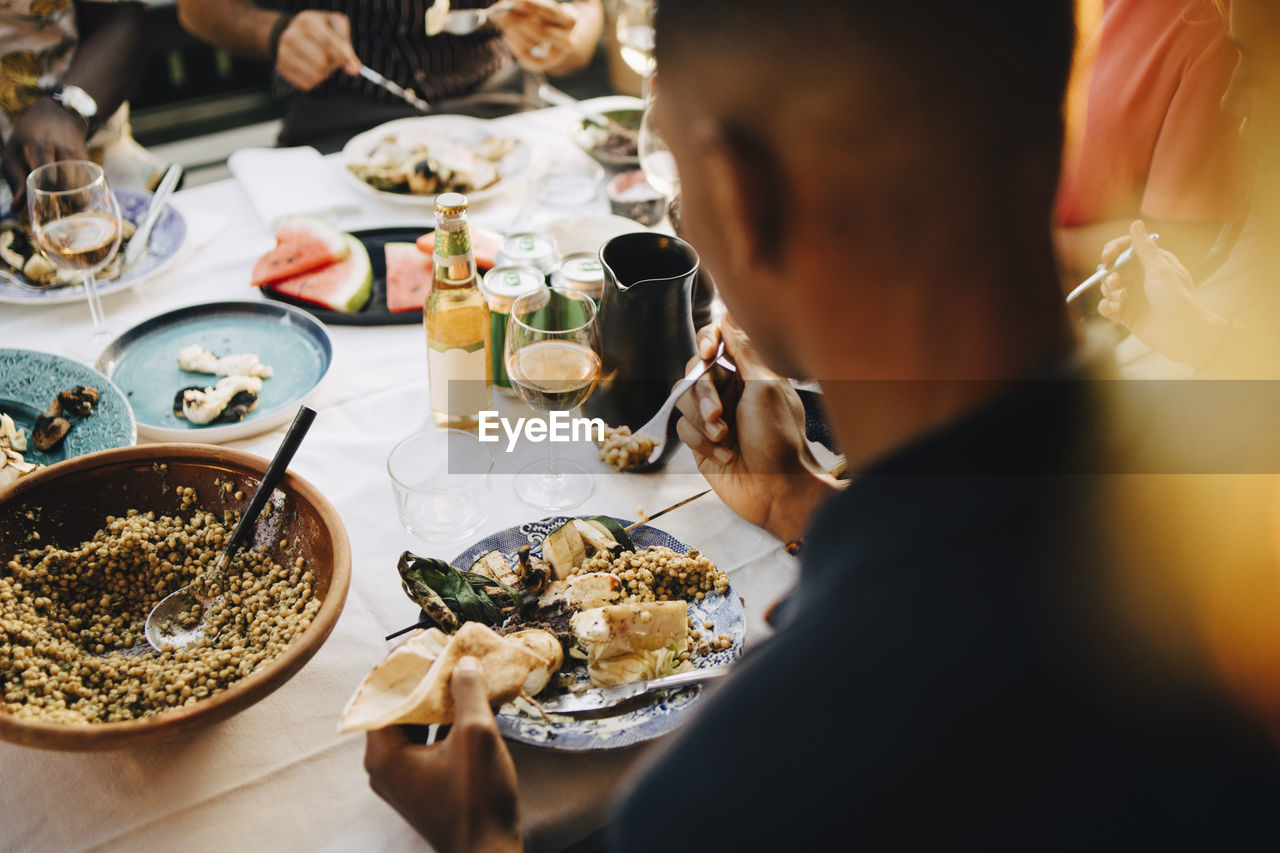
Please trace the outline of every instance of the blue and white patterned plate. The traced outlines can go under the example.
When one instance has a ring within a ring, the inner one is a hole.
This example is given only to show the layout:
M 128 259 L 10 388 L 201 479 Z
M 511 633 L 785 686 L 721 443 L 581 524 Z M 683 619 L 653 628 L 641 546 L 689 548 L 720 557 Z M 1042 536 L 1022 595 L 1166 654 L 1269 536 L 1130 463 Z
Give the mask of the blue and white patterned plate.
M 586 718 L 579 716 L 553 715 L 551 725 L 533 710 L 520 710 L 513 704 L 504 705 L 496 716 L 502 735 L 511 740 L 557 750 L 584 751 L 618 748 L 653 739 L 678 727 L 697 703 L 703 689 L 701 684 L 680 689 L 650 694 L 647 703 L 613 716 Z M 741 655 L 745 634 L 745 616 L 741 603 L 731 587 L 725 596 L 711 595 L 701 602 L 689 602 L 689 614 L 696 625 L 709 620 L 714 626 L 708 633 L 715 635 L 728 634 L 734 639 L 730 650 L 692 657 L 696 666 L 705 667 L 727 662 Z M 465 570 L 483 553 L 497 549 L 514 565 L 518 547 L 527 544 L 538 547 L 547 534 L 564 523 L 568 517 L 559 516 L 509 528 L 486 537 L 457 556 L 450 564 Z M 691 548 L 660 529 L 643 526 L 629 533 L 637 547 L 664 546 L 682 555 Z M 578 681 L 587 682 L 585 662 L 575 661 Z M 622 519 L 617 519 L 624 527 L 632 522 Z
M 31 444 L 23 454 L 26 461 L 45 465 L 103 450 L 133 445 L 136 440 L 136 427 L 132 411 L 123 393 L 105 376 L 85 365 L 54 354 L 20 349 L 0 349 L 0 411 L 13 418 L 17 426 L 26 430 L 29 438 L 37 416 L 43 412 L 60 391 L 80 385 L 95 387 L 99 392 L 99 400 L 92 413 L 83 419 L 71 418 L 73 428 L 59 445 L 47 452 L 38 451 Z
M 187 228 L 185 220 L 172 204 L 168 204 L 154 226 L 146 253 L 132 266 L 114 279 L 99 278 L 97 285 L 100 296 L 133 286 L 163 271 L 177 254 L 186 238 Z M 32 289 L 21 284 L 15 275 L 0 269 L 0 303 L 27 304 L 57 304 L 83 301 L 86 297 L 83 285 L 75 284 L 45 289 Z M 136 223 L 146 214 L 152 194 L 144 191 L 123 189 L 115 189 L 123 219 Z

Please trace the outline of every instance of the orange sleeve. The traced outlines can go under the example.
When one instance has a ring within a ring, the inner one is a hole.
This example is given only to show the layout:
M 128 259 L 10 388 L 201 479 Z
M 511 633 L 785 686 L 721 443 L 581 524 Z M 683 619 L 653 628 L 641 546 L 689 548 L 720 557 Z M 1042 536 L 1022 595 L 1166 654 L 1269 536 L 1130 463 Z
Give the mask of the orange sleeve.
M 1157 138 L 1142 200 L 1141 213 L 1150 218 L 1180 221 L 1230 221 L 1242 219 L 1246 212 L 1244 188 L 1244 153 L 1239 134 L 1240 117 L 1228 115 L 1221 110 L 1221 99 L 1226 90 L 1236 63 L 1236 52 L 1224 34 L 1212 42 L 1205 51 L 1191 60 L 1176 89 Z

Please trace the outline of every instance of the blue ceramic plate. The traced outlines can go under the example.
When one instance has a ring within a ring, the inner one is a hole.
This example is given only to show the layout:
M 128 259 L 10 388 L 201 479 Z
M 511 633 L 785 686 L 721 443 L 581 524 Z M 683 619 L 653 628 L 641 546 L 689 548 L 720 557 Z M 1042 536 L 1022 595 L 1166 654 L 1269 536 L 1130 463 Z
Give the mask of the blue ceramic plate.
M 98 278 L 98 292 L 103 295 L 131 287 L 161 272 L 177 254 L 186 238 L 187 228 L 185 220 L 172 205 L 167 205 L 154 227 L 147 251 L 135 264 L 114 279 Z M 0 270 L 0 302 L 19 304 L 56 304 L 83 301 L 86 297 L 83 285 L 75 284 L 46 289 L 33 289 L 22 279 L 4 270 Z M 145 215 L 150 203 L 151 193 L 117 188 L 116 193 L 123 219 L 136 223 Z
M 12 417 L 18 427 L 25 429 L 29 438 L 37 416 L 43 412 L 60 391 L 80 385 L 98 388 L 99 400 L 92 413 L 84 418 L 70 418 L 73 428 L 59 445 L 47 452 L 38 451 L 31 444 L 23 454 L 26 461 L 47 465 L 98 451 L 133 445 L 137 439 L 133 414 L 122 392 L 103 375 L 87 366 L 63 357 L 43 352 L 17 349 L 0 349 L 0 411 Z
M 291 419 L 302 401 L 323 379 L 332 359 L 332 345 L 322 324 L 305 312 L 279 303 L 257 301 L 249 302 L 218 302 L 187 306 L 146 320 L 114 340 L 98 359 L 97 367 L 123 391 L 137 419 L 139 435 L 150 440 L 216 443 L 247 437 L 273 428 Z M 220 377 L 184 371 L 176 365 L 179 349 L 197 343 L 220 357 L 234 353 L 256 353 L 263 363 L 272 367 L 275 375 L 264 380 L 257 405 L 240 423 L 196 425 L 173 414 L 173 397 L 182 388 L 197 385 L 213 386 Z
M 555 715 L 551 725 L 534 711 L 521 711 L 511 704 L 503 706 L 496 717 L 503 736 L 512 740 L 557 750 L 582 751 L 618 748 L 649 740 L 677 728 L 696 704 L 703 690 L 702 684 L 672 691 L 659 692 L 646 697 L 647 704 L 621 706 L 629 709 L 615 715 L 590 718 Z M 731 586 L 725 596 L 711 595 L 701 602 L 689 602 L 689 613 L 696 625 L 709 620 L 714 624 L 709 634 L 730 634 L 734 641 L 733 649 L 693 657 L 696 666 L 705 667 L 727 662 L 741 655 L 745 632 L 745 615 L 741 604 Z M 560 516 L 509 528 L 489 536 L 469 548 L 450 563 L 465 570 L 483 553 L 497 549 L 514 565 L 518 547 L 526 544 L 538 546 L 547 534 L 565 522 L 568 518 Z M 690 547 L 660 530 L 646 525 L 629 532 L 637 547 L 665 546 L 679 553 L 687 553 Z M 580 682 L 587 682 L 585 662 L 577 662 L 575 673 Z M 632 522 L 617 519 L 624 527 Z

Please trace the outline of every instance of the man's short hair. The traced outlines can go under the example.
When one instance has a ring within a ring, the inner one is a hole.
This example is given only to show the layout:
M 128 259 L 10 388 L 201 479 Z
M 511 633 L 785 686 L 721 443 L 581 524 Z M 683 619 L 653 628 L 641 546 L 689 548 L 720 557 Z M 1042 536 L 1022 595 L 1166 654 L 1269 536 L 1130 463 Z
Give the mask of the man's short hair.
M 657 55 L 659 68 L 677 64 L 697 51 L 719 56 L 748 68 L 755 64 L 773 74 L 788 75 L 798 64 L 820 62 L 833 79 L 872 65 L 885 82 L 891 81 L 936 115 L 940 133 L 948 123 L 981 144 L 1019 139 L 1061 144 L 1063 101 L 1075 40 L 1073 0 L 723 0 L 664 0 L 657 8 Z

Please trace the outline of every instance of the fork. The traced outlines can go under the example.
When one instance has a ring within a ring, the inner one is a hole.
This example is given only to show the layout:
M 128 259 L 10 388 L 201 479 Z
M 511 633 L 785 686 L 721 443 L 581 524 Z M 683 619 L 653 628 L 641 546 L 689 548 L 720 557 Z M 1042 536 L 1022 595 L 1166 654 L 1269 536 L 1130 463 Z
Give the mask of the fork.
M 721 340 L 713 357 L 700 363 L 681 379 L 676 382 L 666 400 L 652 418 L 637 430 L 633 434 L 646 434 L 654 437 L 654 448 L 642 465 L 649 465 L 660 457 L 669 439 L 668 424 L 675 406 L 681 397 L 709 370 L 717 364 L 731 371 L 736 371 L 736 366 L 724 356 L 725 346 Z
M 1069 293 L 1066 298 L 1066 303 L 1070 304 L 1097 285 L 1110 273 L 1120 269 L 1130 262 L 1134 255 L 1134 248 L 1130 246 L 1121 252 L 1111 265 L 1099 264 L 1096 272 L 1091 275 Z M 1153 243 L 1159 238 L 1159 234 L 1150 234 L 1150 239 Z

